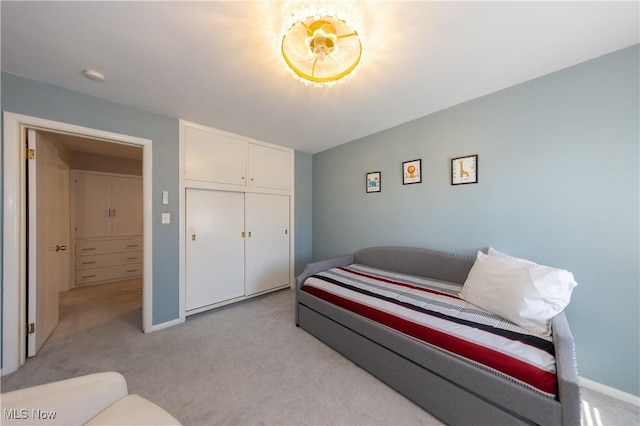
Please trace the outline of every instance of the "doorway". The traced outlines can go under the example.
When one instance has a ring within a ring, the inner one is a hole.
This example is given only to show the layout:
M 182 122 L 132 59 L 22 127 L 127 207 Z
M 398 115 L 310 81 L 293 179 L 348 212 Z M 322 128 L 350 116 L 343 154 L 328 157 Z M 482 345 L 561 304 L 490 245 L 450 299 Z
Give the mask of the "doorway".
M 142 332 L 152 331 L 152 214 L 151 210 L 152 148 L 151 140 L 28 116 L 4 112 L 4 160 L 3 201 L 4 205 L 3 228 L 3 258 L 2 361 L 2 374 L 8 374 L 16 370 L 25 362 L 26 352 L 23 338 L 27 333 L 27 324 L 24 320 L 27 300 L 26 287 L 27 280 L 26 237 L 27 213 L 26 168 L 25 164 L 27 152 L 24 145 L 28 129 L 33 129 L 86 137 L 111 144 L 132 145 L 142 148 L 143 206 L 143 235 Z
M 34 146 L 37 155 L 26 162 L 28 181 L 28 233 L 27 321 L 29 328 L 27 342 L 27 357 L 35 356 L 56 329 L 58 334 L 78 329 L 80 323 L 86 325 L 122 314 L 124 310 L 140 310 L 142 303 L 142 167 L 142 148 L 56 132 L 28 129 L 27 136 L 30 145 Z

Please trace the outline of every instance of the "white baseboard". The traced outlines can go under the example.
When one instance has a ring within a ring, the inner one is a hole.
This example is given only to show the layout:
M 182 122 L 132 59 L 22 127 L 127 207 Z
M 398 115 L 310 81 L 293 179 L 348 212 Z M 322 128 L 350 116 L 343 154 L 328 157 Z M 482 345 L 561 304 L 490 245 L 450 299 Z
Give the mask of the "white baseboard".
M 599 392 L 611 397 L 633 405 L 640 406 L 640 397 L 617 389 L 594 381 L 581 377 L 580 378 L 580 382 L 583 386 Z

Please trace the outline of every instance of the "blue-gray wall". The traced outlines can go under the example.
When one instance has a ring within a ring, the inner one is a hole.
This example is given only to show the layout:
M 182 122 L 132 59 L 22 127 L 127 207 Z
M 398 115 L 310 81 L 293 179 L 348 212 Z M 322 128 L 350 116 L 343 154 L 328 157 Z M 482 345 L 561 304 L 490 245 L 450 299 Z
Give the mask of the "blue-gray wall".
M 153 140 L 153 314 L 152 323 L 158 324 L 178 318 L 178 221 L 174 220 L 170 225 L 161 225 L 160 211 L 167 212 L 178 219 L 178 120 L 71 91 L 66 89 L 38 82 L 2 72 L 1 79 L 1 96 L 2 110 L 87 127 L 145 138 Z M 170 191 L 169 205 L 161 205 L 162 190 Z
M 298 151 L 296 151 L 295 156 L 295 232 L 294 236 L 295 240 L 295 264 L 294 269 L 297 276 L 303 270 L 306 264 L 312 262 L 312 163 L 313 159 L 312 155 Z
M 316 260 L 347 253 L 372 245 L 403 245 L 441 249 L 469 255 L 490 246 L 513 255 L 573 271 L 579 284 L 566 311 L 576 340 L 579 372 L 582 376 L 640 396 L 639 237 L 639 45 L 628 48 L 319 153 L 313 156 L 313 255 Z M 450 158 L 479 154 L 479 184 L 450 186 Z M 422 158 L 423 183 L 403 186 L 401 179 L 401 162 Z M 365 193 L 365 172 L 382 171 L 382 193 Z
M 178 119 L 141 110 L 6 73 L 1 73 L 1 109 L 6 111 L 154 140 L 153 141 L 153 325 L 177 319 L 179 314 L 178 297 L 178 190 L 179 160 L 178 155 L 179 125 Z M 296 190 L 300 197 L 296 202 L 295 233 L 296 267 L 306 264 L 311 258 L 311 155 L 295 152 Z M 170 212 L 175 219 L 168 225 L 161 225 L 160 212 Z M 169 206 L 160 204 L 163 190 L 169 191 Z

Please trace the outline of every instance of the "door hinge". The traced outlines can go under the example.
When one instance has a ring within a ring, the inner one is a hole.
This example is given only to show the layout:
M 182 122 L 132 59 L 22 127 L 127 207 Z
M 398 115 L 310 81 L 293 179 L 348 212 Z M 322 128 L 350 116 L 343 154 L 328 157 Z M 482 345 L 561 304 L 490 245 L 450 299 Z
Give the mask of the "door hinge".
M 35 149 L 25 148 L 25 155 L 28 160 L 30 160 L 35 158 Z
M 35 325 L 34 323 L 30 323 L 28 324 L 27 325 L 27 334 L 31 334 L 35 333 Z

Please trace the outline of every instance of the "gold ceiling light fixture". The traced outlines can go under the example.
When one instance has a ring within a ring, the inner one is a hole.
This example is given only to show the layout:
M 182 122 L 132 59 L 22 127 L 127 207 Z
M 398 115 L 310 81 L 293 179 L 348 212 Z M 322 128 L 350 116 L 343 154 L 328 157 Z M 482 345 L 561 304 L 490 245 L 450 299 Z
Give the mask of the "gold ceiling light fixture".
M 283 60 L 287 69 L 292 72 L 295 77 L 306 84 L 317 86 L 331 86 L 344 81 L 346 77 L 351 77 L 362 61 L 364 46 L 362 35 L 358 25 L 332 5 L 322 5 L 314 4 L 313 9 L 309 7 L 301 7 L 297 10 L 290 12 L 289 17 L 283 25 L 281 41 L 281 51 Z

